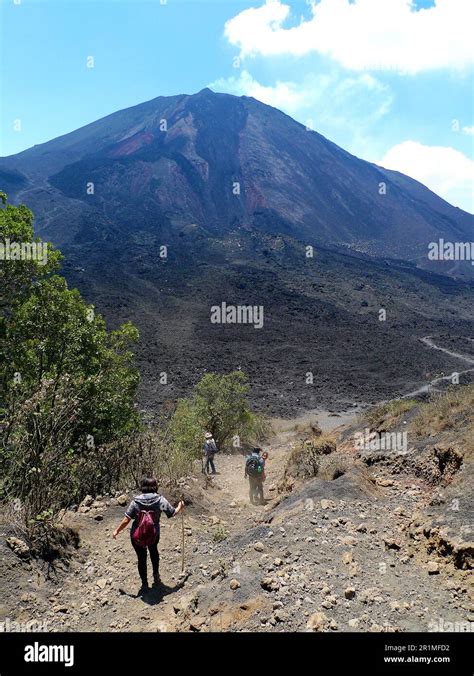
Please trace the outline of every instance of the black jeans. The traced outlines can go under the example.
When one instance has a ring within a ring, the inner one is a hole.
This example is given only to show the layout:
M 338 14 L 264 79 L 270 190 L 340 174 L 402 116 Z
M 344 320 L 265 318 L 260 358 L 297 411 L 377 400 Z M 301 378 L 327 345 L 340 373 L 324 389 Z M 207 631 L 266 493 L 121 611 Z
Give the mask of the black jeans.
M 249 494 L 250 500 L 252 504 L 264 504 L 263 481 L 259 478 L 249 476 Z
M 138 545 L 131 539 L 132 545 L 137 555 L 137 559 L 138 571 L 141 579 L 142 585 L 146 586 L 148 585 L 147 566 L 147 548 L 149 552 L 152 565 L 153 576 L 156 581 L 159 577 L 159 554 L 158 550 L 159 534 L 154 543 L 147 547 L 142 547 Z
M 216 472 L 214 462 L 214 455 L 207 455 L 204 470 L 205 474 L 207 472 L 208 474 L 211 473 L 210 469 L 214 475 Z

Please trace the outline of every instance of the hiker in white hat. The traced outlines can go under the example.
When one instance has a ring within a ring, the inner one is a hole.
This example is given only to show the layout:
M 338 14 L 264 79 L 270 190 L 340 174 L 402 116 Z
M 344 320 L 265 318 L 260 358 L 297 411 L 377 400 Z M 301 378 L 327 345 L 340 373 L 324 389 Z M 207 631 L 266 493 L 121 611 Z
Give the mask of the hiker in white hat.
M 214 457 L 218 450 L 216 443 L 211 432 L 205 432 L 205 442 L 203 446 L 203 452 L 205 459 L 205 464 L 203 470 L 204 473 L 211 474 L 215 475 L 216 473 L 214 462 Z

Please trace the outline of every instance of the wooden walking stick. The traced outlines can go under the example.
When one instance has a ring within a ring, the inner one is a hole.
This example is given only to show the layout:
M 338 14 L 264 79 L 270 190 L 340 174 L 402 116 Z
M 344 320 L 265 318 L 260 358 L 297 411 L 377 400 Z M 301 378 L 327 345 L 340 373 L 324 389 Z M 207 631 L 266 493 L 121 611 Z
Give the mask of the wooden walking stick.
M 184 519 L 184 510 L 181 510 L 181 514 L 182 536 L 182 572 L 184 572 L 185 568 L 185 557 L 184 553 L 185 543 Z M 180 498 L 184 504 L 184 497 Z

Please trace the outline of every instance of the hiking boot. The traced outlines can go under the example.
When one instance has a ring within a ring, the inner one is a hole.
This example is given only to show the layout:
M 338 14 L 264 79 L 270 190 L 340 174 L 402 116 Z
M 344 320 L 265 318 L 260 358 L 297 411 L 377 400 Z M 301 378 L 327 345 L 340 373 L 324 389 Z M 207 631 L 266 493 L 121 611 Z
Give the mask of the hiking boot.
M 149 587 L 148 583 L 142 583 L 142 584 L 138 592 L 137 596 L 141 597 L 142 596 L 146 594 L 146 593 L 150 591 L 150 587 Z
M 153 586 L 155 587 L 159 587 L 157 586 L 161 585 L 161 579 L 159 574 L 154 574 L 153 579 Z

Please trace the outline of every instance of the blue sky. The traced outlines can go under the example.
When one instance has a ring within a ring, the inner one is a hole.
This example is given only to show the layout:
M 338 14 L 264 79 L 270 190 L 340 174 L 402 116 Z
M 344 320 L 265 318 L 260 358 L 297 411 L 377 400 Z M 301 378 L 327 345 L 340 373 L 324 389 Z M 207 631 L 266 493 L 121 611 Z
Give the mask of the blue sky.
M 195 92 L 209 85 L 213 90 L 253 96 L 279 108 L 359 156 L 412 175 L 458 206 L 473 212 L 473 58 L 471 29 L 474 3 L 470 0 L 422 0 L 410 7 L 408 0 L 319 0 L 315 2 L 284 0 L 101 0 L 0 0 L 2 77 L 0 155 L 9 155 L 60 135 L 117 110 L 162 95 Z M 87 57 L 93 57 L 94 68 L 87 68 Z

